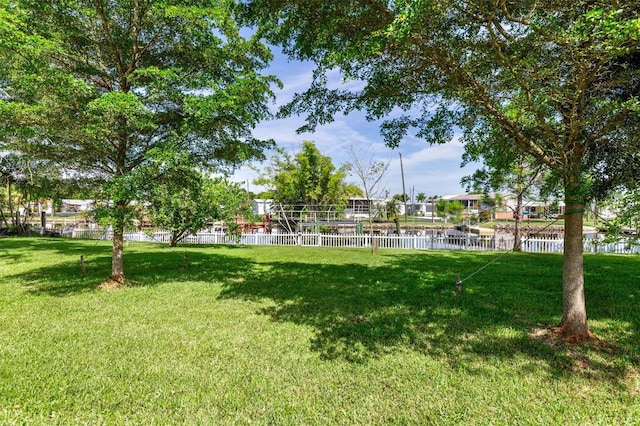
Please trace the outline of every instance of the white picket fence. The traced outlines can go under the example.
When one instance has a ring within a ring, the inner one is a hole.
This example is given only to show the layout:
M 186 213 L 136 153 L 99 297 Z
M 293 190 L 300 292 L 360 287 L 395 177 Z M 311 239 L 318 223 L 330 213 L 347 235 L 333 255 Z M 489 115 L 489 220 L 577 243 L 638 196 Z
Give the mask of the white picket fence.
M 370 248 L 376 246 L 382 249 L 449 250 L 509 251 L 513 246 L 513 238 L 475 235 L 458 233 L 454 231 L 443 231 L 420 235 L 342 235 L 301 233 L 297 234 L 270 234 L 258 233 L 242 234 L 238 242 L 223 233 L 199 232 L 195 235 L 189 235 L 180 243 L 197 244 L 233 244 L 256 245 L 337 247 Z M 584 239 L 584 252 L 592 253 L 640 254 L 640 247 L 626 242 L 604 243 L 597 239 Z M 523 238 L 522 250 L 526 252 L 549 253 L 563 253 L 563 243 L 562 239 Z M 125 232 L 124 237 L 126 241 L 141 242 L 168 243 L 170 239 L 170 233 L 165 231 L 157 231 L 152 233 L 140 232 Z M 63 235 L 73 238 L 110 240 L 113 236 L 112 231 L 77 229 L 63 231 Z

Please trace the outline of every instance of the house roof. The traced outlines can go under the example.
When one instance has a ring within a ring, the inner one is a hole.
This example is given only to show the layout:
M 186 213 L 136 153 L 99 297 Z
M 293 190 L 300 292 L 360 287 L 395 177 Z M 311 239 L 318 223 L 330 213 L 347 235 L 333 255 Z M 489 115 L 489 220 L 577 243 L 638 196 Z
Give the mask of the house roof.
M 480 200 L 485 197 L 484 194 L 462 194 L 460 195 L 444 196 L 443 199 L 445 199 L 449 201 L 457 200 L 461 201 L 466 200 Z

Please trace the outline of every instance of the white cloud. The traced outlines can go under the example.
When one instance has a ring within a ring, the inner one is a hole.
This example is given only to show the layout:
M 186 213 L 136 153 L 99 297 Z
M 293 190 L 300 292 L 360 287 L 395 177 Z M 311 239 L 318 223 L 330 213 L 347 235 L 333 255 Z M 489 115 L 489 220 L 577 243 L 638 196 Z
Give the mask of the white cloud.
M 256 129 L 255 136 L 263 138 L 274 138 L 279 146 L 293 153 L 298 150 L 303 140 L 313 140 L 320 152 L 331 157 L 334 165 L 338 166 L 351 160 L 347 150 L 350 145 L 363 152 L 372 152 L 376 160 L 391 162 L 387 178 L 387 188 L 391 194 L 402 193 L 402 182 L 398 152 L 402 153 L 406 189 L 408 193 L 414 187 L 416 192 L 423 192 L 430 195 L 458 194 L 464 192 L 459 182 L 462 177 L 472 173 L 478 167 L 474 163 L 461 169 L 460 165 L 464 148 L 457 137 L 450 143 L 439 145 L 429 145 L 415 138 L 407 138 L 406 142 L 398 149 L 391 149 L 385 146 L 375 123 L 367 123 L 349 116 L 341 117 L 334 122 L 318 128 L 315 133 L 296 134 L 294 130 L 304 123 L 303 118 L 297 117 L 263 123 Z M 256 188 L 251 182 L 258 176 L 257 171 L 244 167 L 233 175 L 233 180 L 240 182 L 249 182 L 252 191 L 259 192 L 265 188 Z M 347 179 L 357 184 L 355 177 Z
M 450 143 L 440 145 L 429 145 L 424 141 L 412 136 L 405 137 L 398 149 L 391 149 L 385 146 L 379 129 L 380 121 L 368 123 L 363 112 L 353 112 L 346 116 L 339 114 L 334 117 L 335 121 L 317 128 L 314 133 L 297 134 L 296 130 L 305 124 L 305 117 L 292 117 L 260 123 L 254 131 L 254 136 L 263 139 L 274 139 L 279 146 L 292 153 L 298 150 L 303 140 L 314 141 L 320 152 L 331 157 L 333 162 L 337 166 L 349 161 L 348 147 L 353 146 L 364 153 L 372 152 L 375 160 L 391 162 L 387 188 L 391 194 L 403 192 L 398 152 L 402 152 L 406 189 L 409 193 L 413 187 L 416 193 L 421 192 L 430 195 L 456 194 L 463 192 L 459 182 L 462 177 L 471 174 L 478 166 L 473 164 L 460 168 L 464 148 L 457 135 Z M 277 99 L 274 110 L 292 100 L 295 93 L 301 93 L 311 85 L 314 64 L 289 61 L 280 53 L 276 53 L 274 62 L 268 71 L 275 74 L 282 80 L 284 87 L 276 92 Z M 355 81 L 344 82 L 340 71 L 332 70 L 327 75 L 330 88 L 344 87 L 353 90 L 360 90 L 363 86 L 363 82 Z M 259 192 L 265 188 L 257 188 L 252 182 L 260 174 L 247 166 L 240 168 L 231 179 L 246 185 L 247 181 L 252 191 Z M 391 117 L 404 113 L 397 108 L 390 113 Z M 357 182 L 352 176 L 349 181 Z M 412 110 L 414 114 L 420 111 Z
M 463 145 L 459 141 L 455 140 L 445 144 L 435 145 L 431 145 L 417 151 L 410 153 L 402 158 L 405 165 L 411 166 L 444 161 L 454 161 L 461 162 L 464 149 Z

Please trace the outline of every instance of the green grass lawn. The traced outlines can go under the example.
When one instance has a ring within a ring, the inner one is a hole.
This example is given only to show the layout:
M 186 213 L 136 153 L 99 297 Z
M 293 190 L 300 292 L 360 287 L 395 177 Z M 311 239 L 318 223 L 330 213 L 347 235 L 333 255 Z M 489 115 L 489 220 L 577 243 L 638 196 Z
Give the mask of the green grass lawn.
M 46 239 L 0 239 L 0 424 L 472 424 L 537 425 L 638 424 L 640 417 L 640 257 L 593 255 L 585 257 L 587 305 L 591 329 L 604 342 L 570 347 L 544 335 L 544 329 L 561 321 L 561 255 L 509 254 L 463 283 L 463 294 L 453 294 L 456 274 L 464 278 L 498 256 L 494 253 L 380 251 L 376 256 L 363 249 L 197 246 L 170 248 L 161 245 L 131 244 L 125 255 L 126 272 L 132 286 L 119 290 L 97 290 L 99 283 L 110 274 L 110 245 L 106 242 Z M 86 257 L 86 275 L 81 273 L 79 258 Z

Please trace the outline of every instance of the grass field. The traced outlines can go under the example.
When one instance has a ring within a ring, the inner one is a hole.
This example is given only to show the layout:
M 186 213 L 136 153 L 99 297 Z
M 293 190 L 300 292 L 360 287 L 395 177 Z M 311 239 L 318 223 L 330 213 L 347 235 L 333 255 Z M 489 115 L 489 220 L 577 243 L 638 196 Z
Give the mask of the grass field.
M 495 253 L 381 251 L 376 255 L 361 249 L 199 246 L 170 249 L 166 246 L 133 244 L 126 249 L 125 264 L 131 286 L 120 290 L 99 290 L 95 288 L 110 272 L 110 245 L 105 242 L 46 239 L 0 239 L 0 424 L 472 424 L 539 425 L 638 424 L 640 417 L 640 257 L 592 255 L 586 257 L 586 296 L 591 329 L 603 342 L 568 347 L 545 333 L 546 328 L 559 322 L 561 314 L 561 255 L 509 254 L 464 282 L 462 295 L 453 294 L 456 273 L 464 278 L 497 257 Z M 81 273 L 80 255 L 86 258 L 86 274 Z

